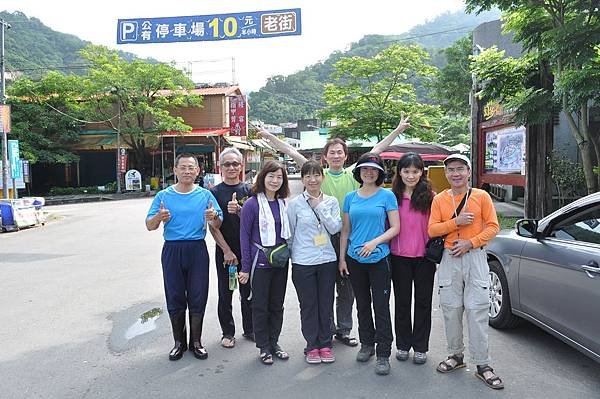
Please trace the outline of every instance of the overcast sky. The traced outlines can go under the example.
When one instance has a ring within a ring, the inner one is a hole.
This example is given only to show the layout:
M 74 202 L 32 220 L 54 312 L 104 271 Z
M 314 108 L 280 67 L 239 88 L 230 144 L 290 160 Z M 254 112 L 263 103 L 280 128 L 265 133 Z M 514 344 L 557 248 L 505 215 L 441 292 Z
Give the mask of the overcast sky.
M 257 0 L 243 1 L 204 0 L 148 1 L 131 0 L 77 1 L 1 0 L 0 9 L 11 11 L 20 10 L 30 17 L 35 17 L 54 30 L 75 35 L 82 39 L 136 54 L 141 57 L 152 57 L 164 62 L 177 61 L 181 66 L 192 62 L 193 80 L 199 82 L 232 81 L 232 57 L 235 58 L 235 78 L 245 93 L 261 88 L 268 77 L 280 74 L 286 75 L 323 60 L 334 50 L 343 50 L 367 34 L 400 34 L 447 11 L 456 11 L 464 7 L 463 0 L 407 0 L 394 2 L 389 0 L 348 1 L 332 0 L 261 1 Z M 300 7 L 302 19 L 302 35 L 261 39 L 159 44 L 138 44 L 116 45 L 117 19 L 148 18 L 216 14 L 283 9 Z M 16 34 L 18 30 L 16 26 L 6 34 Z

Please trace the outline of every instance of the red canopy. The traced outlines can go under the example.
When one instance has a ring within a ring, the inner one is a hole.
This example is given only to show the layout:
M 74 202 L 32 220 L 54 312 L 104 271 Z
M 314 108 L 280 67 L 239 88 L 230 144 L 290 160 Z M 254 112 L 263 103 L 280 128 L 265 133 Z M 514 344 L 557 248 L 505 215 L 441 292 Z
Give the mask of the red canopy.
M 387 151 L 380 154 L 381 158 L 385 160 L 397 160 L 401 158 L 405 153 L 399 152 L 391 152 Z M 424 161 L 434 161 L 443 160 L 449 155 L 445 154 L 419 154 Z
M 448 147 L 440 144 L 421 142 L 409 142 L 401 144 L 393 145 L 389 146 L 386 150 L 379 155 L 384 159 L 399 160 L 405 153 L 414 152 L 420 155 L 424 161 L 431 161 L 444 160 L 449 155 L 455 152 Z

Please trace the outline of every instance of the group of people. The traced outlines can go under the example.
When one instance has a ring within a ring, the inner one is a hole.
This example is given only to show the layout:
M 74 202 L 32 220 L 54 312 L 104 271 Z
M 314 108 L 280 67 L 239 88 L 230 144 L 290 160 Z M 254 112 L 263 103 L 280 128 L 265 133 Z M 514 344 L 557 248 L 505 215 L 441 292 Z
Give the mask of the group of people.
M 165 293 L 175 344 L 169 355 L 172 360 L 180 359 L 187 348 L 185 309 L 189 307 L 190 321 L 189 348 L 198 359 L 208 355 L 201 342 L 201 331 L 208 290 L 208 257 L 204 240 L 207 225 L 216 242 L 215 260 L 219 287 L 218 318 L 223 332 L 221 346 L 229 348 L 235 347 L 235 326 L 232 314 L 232 291 L 229 285 L 229 266 L 236 266 L 239 273 L 243 336 L 255 341 L 261 363 L 269 365 L 276 359 L 287 360 L 290 356 L 279 344 L 288 274 L 287 255 L 291 257 L 291 275 L 300 305 L 301 332 L 306 342 L 304 350 L 306 363 L 334 363 L 333 338 L 348 346 L 361 345 L 355 360 L 365 362 L 376 356 L 375 373 L 388 375 L 395 331 L 396 359 L 408 361 L 412 349 L 414 364 L 426 363 L 431 326 L 432 298 L 436 269 L 447 340 L 449 356 L 436 367 L 440 373 L 449 373 L 465 366 L 462 319 L 466 312 L 471 357 L 477 368 L 476 376 L 493 389 L 502 389 L 504 384 L 489 365 L 487 327 L 489 299 L 487 261 L 482 247 L 500 230 L 491 198 L 485 191 L 469 188 L 470 160 L 461 154 L 450 155 L 443 163 L 451 189 L 435 194 L 426 176 L 424 162 L 418 154 L 408 153 L 399 160 L 391 190 L 382 187 L 385 171 L 379 153 L 410 125 L 407 118 L 402 120 L 394 131 L 350 167 L 344 168 L 349 153 L 345 142 L 338 138 L 329 140 L 321 156 L 329 168 L 323 169 L 321 162 L 306 159 L 293 148 L 264 130 L 260 135 L 277 149 L 291 156 L 301 167 L 302 193 L 291 200 L 285 166 L 276 161 L 266 161 L 252 186 L 240 181 L 242 155 L 236 148 L 227 148 L 219 155 L 223 181 L 209 191 L 193 185 L 198 163 L 191 154 L 178 155 L 174 168 L 178 183 L 156 194 L 146 220 L 147 229 L 153 230 L 163 223 L 165 241 L 162 258 Z M 445 237 L 443 256 L 438 266 L 424 255 L 429 237 Z M 354 297 L 356 301 L 359 339 L 351 336 Z M 392 286 L 394 290 L 394 324 L 393 329 L 389 302 Z M 414 318 L 411 313 L 414 285 Z

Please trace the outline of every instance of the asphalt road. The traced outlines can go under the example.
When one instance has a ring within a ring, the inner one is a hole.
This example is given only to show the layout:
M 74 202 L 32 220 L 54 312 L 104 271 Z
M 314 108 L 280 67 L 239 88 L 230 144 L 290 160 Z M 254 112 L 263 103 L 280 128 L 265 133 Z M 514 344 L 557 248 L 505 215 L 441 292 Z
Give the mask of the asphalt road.
M 45 226 L 12 233 L 0 234 L 0 343 L 0 398 L 229 398 L 371 398 L 404 397 L 477 398 L 481 397 L 524 398 L 600 398 L 600 365 L 530 324 L 511 331 L 490 330 L 492 365 L 505 381 L 506 389 L 500 392 L 490 390 L 474 377 L 470 367 L 449 375 L 437 374 L 434 366 L 446 355 L 442 320 L 435 295 L 429 362 L 421 367 L 392 359 L 392 373 L 385 377 L 374 375 L 374 361 L 360 365 L 354 360 L 356 349 L 335 344 L 336 363 L 328 365 L 310 365 L 304 362 L 302 354 L 304 342 L 300 333 L 298 301 L 290 280 L 286 297 L 285 314 L 281 345 L 291 353 L 291 360 L 267 367 L 260 364 L 254 344 L 239 337 L 235 349 L 220 348 L 220 331 L 216 314 L 216 275 L 211 273 L 211 289 L 205 319 L 203 341 L 209 352 L 209 359 L 201 361 L 187 353 L 181 361 L 171 362 L 166 357 L 173 343 L 166 314 L 159 257 L 162 243 L 161 232 L 147 232 L 143 221 L 151 199 L 131 200 L 58 206 L 47 208 L 61 217 Z M 138 323 L 141 315 L 154 309 L 147 323 Z M 234 312 L 239 326 L 239 302 L 235 301 Z M 298 191 L 300 181 L 291 182 L 294 193 Z M 214 242 L 209 236 L 208 244 L 213 254 Z

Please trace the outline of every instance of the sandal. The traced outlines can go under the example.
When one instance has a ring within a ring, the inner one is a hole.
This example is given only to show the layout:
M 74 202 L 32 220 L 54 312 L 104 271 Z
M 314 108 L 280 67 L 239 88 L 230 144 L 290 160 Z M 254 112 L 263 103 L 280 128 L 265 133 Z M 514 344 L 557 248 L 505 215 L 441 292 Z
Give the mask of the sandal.
M 273 358 L 270 352 L 268 352 L 264 351 L 266 352 L 261 352 L 259 356 L 261 362 L 265 365 L 272 365 L 273 363 Z
M 221 346 L 225 348 L 233 348 L 235 345 L 235 339 L 234 337 L 224 336 L 221 341 Z
M 289 355 L 288 353 L 283 350 L 278 346 L 276 346 L 272 348 L 275 356 L 276 357 L 281 360 L 288 360 L 290 356 Z
M 436 369 L 439 373 L 448 373 L 460 368 L 466 367 L 466 363 L 464 363 L 464 356 L 460 356 L 455 354 L 448 356 L 446 360 L 440 362 Z
M 493 369 L 487 365 L 481 366 L 477 365 L 477 371 L 475 374 L 476 377 L 480 379 L 489 387 L 493 389 L 503 389 L 504 387 L 502 380 L 495 374 Z M 491 377 L 485 378 L 484 373 L 489 371 L 492 375 Z
M 348 335 L 339 334 L 335 334 L 335 339 L 339 340 L 340 341 L 345 345 L 352 347 L 356 347 L 358 344 L 358 340 L 355 338 Z

